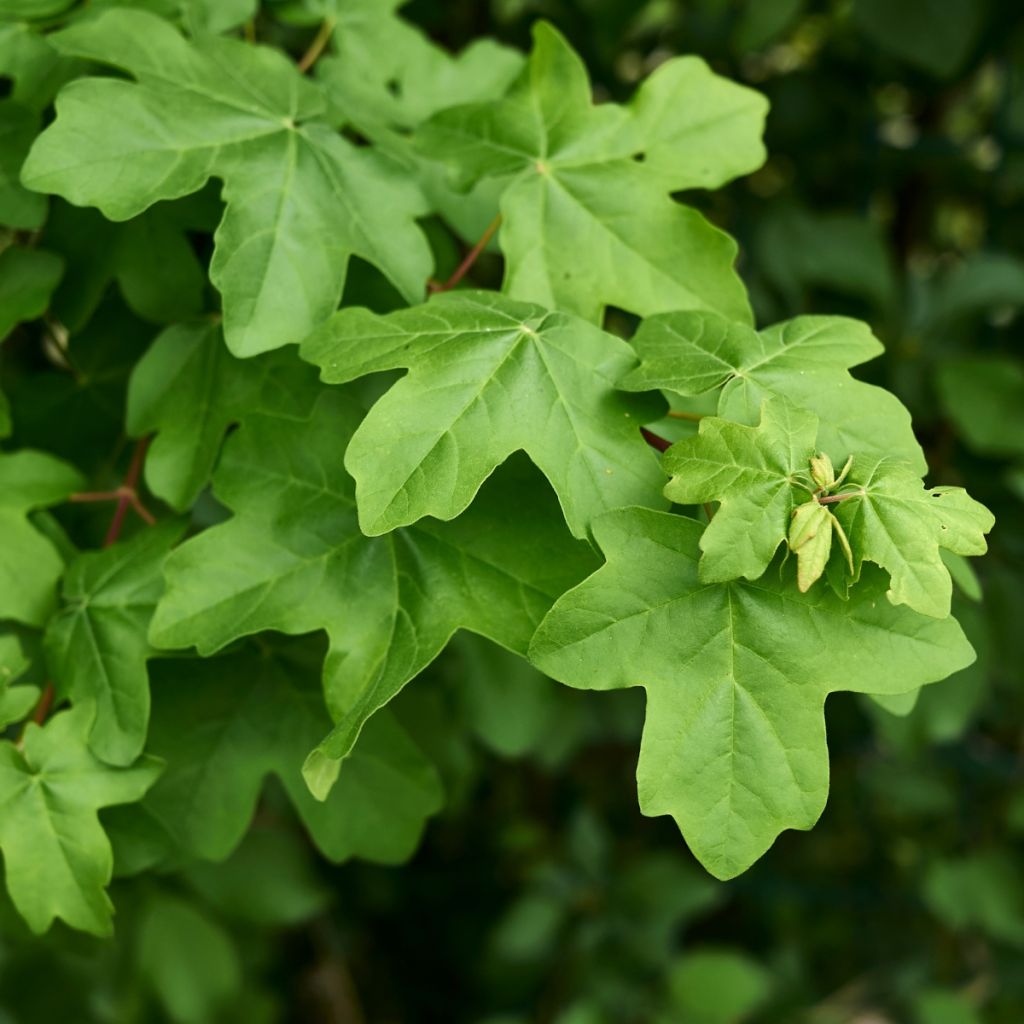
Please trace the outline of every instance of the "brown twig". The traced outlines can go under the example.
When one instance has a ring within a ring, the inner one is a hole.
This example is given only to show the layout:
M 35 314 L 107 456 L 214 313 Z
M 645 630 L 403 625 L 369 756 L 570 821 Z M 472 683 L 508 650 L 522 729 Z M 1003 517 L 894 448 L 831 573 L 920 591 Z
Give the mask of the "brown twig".
M 449 278 L 443 283 L 432 280 L 428 282 L 428 290 L 432 293 L 444 292 L 453 288 L 458 284 L 473 266 L 501 225 L 502 215 L 498 213 Z
M 304 74 L 313 66 L 322 54 L 329 41 L 335 26 L 335 17 L 326 17 L 309 47 L 297 63 L 298 70 Z

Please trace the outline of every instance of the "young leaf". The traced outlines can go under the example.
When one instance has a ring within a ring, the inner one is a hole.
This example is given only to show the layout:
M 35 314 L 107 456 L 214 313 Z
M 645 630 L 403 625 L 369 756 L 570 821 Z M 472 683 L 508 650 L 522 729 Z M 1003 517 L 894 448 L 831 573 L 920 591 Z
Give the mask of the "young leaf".
M 794 508 L 788 536 L 789 547 L 797 555 L 797 581 L 799 590 L 804 593 L 817 581 L 825 570 L 830 555 L 834 520 L 828 508 L 813 499 Z
M 486 486 L 472 508 L 451 524 L 429 520 L 381 538 L 365 538 L 357 524 L 353 483 L 338 459 L 361 415 L 349 395 L 337 389 L 322 394 L 308 418 L 249 415 L 227 444 L 213 482 L 216 497 L 236 513 L 230 521 L 208 530 L 179 547 L 165 563 L 167 590 L 152 621 L 151 638 L 158 647 L 194 647 L 208 655 L 239 637 L 270 629 L 295 635 L 325 629 L 330 643 L 324 671 L 328 708 L 338 725 L 316 759 L 324 777 L 309 776 L 317 794 L 323 797 L 366 720 L 437 656 L 456 628 L 468 628 L 523 654 L 535 627 L 555 597 L 583 576 L 593 564 L 587 548 L 571 540 L 546 489 L 518 462 Z
M 909 412 L 892 393 L 854 379 L 847 370 L 880 354 L 883 349 L 866 324 L 845 317 L 801 316 L 757 332 L 746 325 L 703 312 L 679 312 L 644 319 L 632 341 L 642 363 L 618 385 L 626 391 L 667 390 L 683 396 L 696 396 L 722 387 L 717 415 L 745 424 L 756 424 L 764 399 L 780 395 L 819 416 L 818 447 L 836 455 L 857 452 L 901 457 L 923 473 L 928 468 L 912 430 Z
M 83 485 L 81 477 L 70 465 L 42 452 L 24 450 L 9 454 L 0 454 L 0 535 L 4 536 L 0 550 L 0 619 L 10 619 L 30 625 L 42 625 L 50 615 L 56 599 L 55 586 L 64 565 L 56 548 L 27 518 L 31 510 L 58 504 Z
M 464 186 L 491 176 L 510 180 L 501 197 L 501 246 L 507 260 L 505 289 L 510 295 L 597 321 L 608 304 L 643 315 L 680 308 L 712 309 L 739 320 L 751 319 L 741 283 L 732 269 L 736 246 L 695 211 L 671 201 L 669 191 L 717 185 L 756 168 L 765 158 L 759 137 L 767 105 L 759 94 L 716 77 L 697 57 L 668 61 L 643 85 L 630 106 L 593 105 L 586 68 L 562 36 L 549 25 L 541 21 L 534 27 L 534 50 L 506 99 L 443 110 L 416 133 L 421 152 L 454 166 Z
M 179 512 L 188 508 L 209 480 L 226 428 L 239 420 L 245 411 L 255 409 L 302 412 L 303 400 L 292 398 L 293 388 L 300 393 L 309 371 L 294 360 L 272 356 L 246 361 L 235 359 L 225 347 L 219 324 L 211 323 L 173 326 L 160 334 L 134 368 L 128 387 L 127 428 L 129 435 L 139 437 L 157 431 L 146 457 L 145 476 L 148 487 Z
M 164 558 L 183 531 L 183 524 L 165 521 L 128 541 L 100 551 L 82 554 L 68 565 L 62 587 L 64 606 L 48 624 L 45 636 L 47 659 L 55 683 L 78 707 L 87 708 L 92 718 L 88 736 L 89 749 L 106 764 L 129 765 L 141 754 L 147 734 L 150 700 L 146 662 L 155 653 L 147 641 L 148 624 L 163 588 L 161 569 Z
M 218 229 L 210 276 L 224 298 L 224 337 L 235 355 L 247 356 L 298 341 L 338 306 L 349 256 L 356 254 L 377 266 L 409 300 L 421 295 L 431 268 L 430 252 L 413 218 L 423 212 L 419 192 L 388 163 L 369 149 L 352 146 L 325 123 L 326 103 L 321 92 L 278 52 L 207 34 L 187 43 L 169 23 L 145 12 L 114 9 L 49 37 L 60 52 L 111 64 L 135 76 L 137 84 L 113 78 L 83 78 L 66 87 L 57 99 L 57 120 L 38 138 L 23 168 L 22 182 L 38 191 L 58 193 L 77 205 L 97 205 L 110 220 L 128 220 L 159 200 L 181 197 L 197 190 L 213 175 L 223 179 L 227 209 Z
M 700 577 L 707 582 L 718 582 L 742 576 L 752 580 L 761 576 L 789 531 L 793 512 L 802 494 L 795 486 L 796 475 L 807 473 L 818 430 L 817 416 L 777 399 L 764 402 L 760 423 L 756 429 L 709 416 L 701 420 L 698 435 L 676 442 L 663 456 L 663 469 L 673 476 L 665 488 L 665 495 L 681 505 L 720 501 L 721 506 L 701 537 Z
M 412 854 L 427 819 L 442 805 L 442 790 L 436 771 L 389 712 L 384 711 L 367 724 L 329 797 L 322 804 L 309 793 L 300 771 L 306 755 L 331 727 L 317 671 L 294 641 L 279 650 L 256 651 L 252 646 L 210 660 L 176 659 L 154 664 L 154 699 L 150 749 L 168 762 L 166 771 L 140 807 L 160 822 L 188 855 L 220 861 L 236 848 L 248 829 L 267 776 L 275 773 L 320 850 L 334 862 L 357 856 L 390 863 L 400 862 Z
M 949 615 L 953 583 L 940 555 L 940 547 L 965 556 L 983 555 L 988 548 L 984 536 L 993 528 L 994 518 L 987 508 L 971 498 L 962 487 L 925 488 L 916 471 L 897 459 L 855 457 L 854 461 L 849 480 L 864 492 L 861 496 L 833 505 L 833 511 L 849 537 L 858 571 L 863 561 L 874 561 L 890 574 L 891 584 L 888 596 L 892 604 L 906 604 L 925 615 L 943 618 Z
M 607 514 L 595 523 L 595 536 L 608 560 L 603 568 L 557 601 L 531 642 L 530 659 L 551 676 L 579 688 L 610 689 L 641 685 L 647 690 L 647 717 L 637 774 L 641 809 L 647 815 L 672 814 L 695 855 L 716 877 L 730 878 L 749 867 L 785 828 L 810 829 L 823 809 L 829 781 L 822 704 L 831 690 L 897 693 L 946 676 L 972 662 L 974 654 L 954 619 L 933 620 L 881 600 L 886 586 L 878 574 L 867 574 L 846 602 L 824 587 L 803 595 L 772 573 L 753 583 L 742 581 L 709 585 L 698 578 L 697 563 L 701 524 L 685 518 L 644 509 L 622 509 Z
M 593 516 L 625 504 L 664 506 L 656 457 L 642 439 L 639 428 L 646 418 L 644 406 L 623 400 L 613 385 L 634 360 L 628 344 L 577 318 L 481 291 L 438 294 L 426 305 L 380 317 L 361 308 L 344 309 L 302 345 L 302 357 L 323 367 L 322 380 L 338 384 L 371 372 L 408 366 L 410 373 L 377 402 L 353 436 L 344 463 L 356 480 L 361 530 L 371 535 L 381 534 L 429 515 L 448 521 L 464 511 L 491 472 L 517 450 L 524 450 L 552 483 L 572 533 L 584 538 Z
M 43 933 L 57 916 L 74 927 L 99 935 L 110 935 L 112 906 L 104 890 L 112 874 L 112 855 L 109 843 L 96 815 L 98 808 L 139 800 L 159 774 L 159 762 L 149 757 L 126 769 L 105 766 L 90 753 L 85 742 L 91 716 L 85 708 L 57 713 L 43 728 L 31 722 L 25 732 L 23 750 L 6 741 L 0 743 L 0 848 L 3 852 L 6 882 L 12 901 L 34 932 Z

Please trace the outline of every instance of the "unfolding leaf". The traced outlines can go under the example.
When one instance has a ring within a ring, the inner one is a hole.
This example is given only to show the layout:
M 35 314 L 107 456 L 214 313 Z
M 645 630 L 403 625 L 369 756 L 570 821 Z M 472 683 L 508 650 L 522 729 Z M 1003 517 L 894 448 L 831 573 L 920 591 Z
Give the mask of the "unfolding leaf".
M 552 483 L 572 533 L 585 537 L 590 520 L 605 509 L 630 504 L 663 506 L 657 460 L 639 433 L 646 407 L 624 400 L 613 384 L 634 362 L 628 344 L 569 314 L 555 313 L 486 292 L 441 293 L 425 305 L 379 317 L 361 308 L 344 309 L 302 345 L 302 357 L 321 366 L 323 380 L 337 384 L 374 371 L 408 367 L 411 372 L 378 401 L 351 439 L 344 462 L 356 481 L 360 527 L 374 536 L 430 515 L 449 521 L 465 510 L 487 477 L 516 450 L 524 450 Z
M 961 487 L 926 488 L 916 472 L 901 460 L 856 456 L 848 480 L 864 493 L 834 506 L 834 512 L 849 537 L 857 568 L 865 561 L 875 562 L 888 572 L 892 581 L 888 596 L 892 604 L 906 604 L 923 614 L 943 618 L 949 615 L 952 590 L 951 576 L 940 555 L 940 547 L 965 556 L 983 555 L 987 549 L 984 535 L 992 529 L 995 517 Z
M 879 355 L 883 349 L 866 324 L 844 317 L 802 316 L 756 332 L 746 325 L 703 312 L 679 312 L 646 318 L 632 340 L 642 363 L 619 384 L 627 391 L 662 389 L 684 396 L 695 396 L 721 388 L 718 415 L 751 426 L 758 421 L 763 401 L 779 394 L 819 417 L 818 448 L 838 457 L 854 452 L 902 457 L 923 473 L 927 467 L 906 409 L 892 393 L 852 378 L 847 369 Z
M 300 773 L 306 755 L 332 726 L 323 699 L 317 663 L 308 657 L 305 643 L 292 643 L 261 651 L 252 647 L 206 660 L 178 659 L 156 663 L 153 670 L 154 707 L 149 749 L 167 761 L 167 769 L 140 808 L 157 820 L 189 855 L 220 861 L 234 850 L 247 832 L 268 774 L 277 776 L 320 850 L 335 862 L 356 856 L 392 863 L 406 859 L 416 846 L 427 818 L 441 808 L 442 790 L 436 771 L 388 710 L 374 717 L 360 736 L 331 793 L 323 803 L 312 797 Z
M 48 662 L 55 682 L 77 707 L 86 708 L 93 717 L 88 736 L 89 749 L 107 764 L 130 765 L 142 751 L 146 739 L 150 702 L 146 661 L 155 654 L 147 639 L 148 624 L 163 587 L 161 569 L 164 558 L 183 530 L 180 523 L 166 522 L 105 550 L 83 554 L 69 564 L 62 585 L 63 607 L 47 625 L 45 644 Z
M 151 490 L 178 511 L 188 508 L 208 481 L 226 429 L 249 409 L 286 410 L 292 407 L 290 383 L 300 388 L 303 375 L 296 361 L 272 356 L 243 361 L 233 357 L 224 345 L 220 325 L 212 323 L 172 326 L 158 336 L 133 371 L 128 389 L 127 430 L 135 438 L 157 432 L 146 456 L 145 479 Z
M 13 902 L 34 932 L 43 933 L 57 916 L 74 927 L 100 935 L 110 934 L 112 907 L 104 889 L 112 874 L 112 856 L 109 842 L 96 816 L 99 808 L 139 800 L 159 774 L 159 762 L 149 757 L 129 768 L 106 767 L 90 753 L 85 742 L 91 715 L 83 708 L 56 714 L 43 728 L 30 723 L 25 732 L 22 750 L 9 742 L 0 743 L 0 848 L 3 852 L 6 882 Z
M 803 595 L 772 572 L 755 582 L 703 583 L 697 574 L 699 524 L 683 517 L 642 509 L 624 509 L 607 514 L 595 523 L 595 536 L 608 560 L 606 566 L 558 600 L 539 628 L 531 646 L 530 658 L 545 672 L 575 687 L 606 690 L 641 685 L 647 690 L 647 718 L 637 773 L 641 809 L 648 815 L 672 814 L 695 855 L 716 877 L 729 878 L 748 868 L 785 828 L 811 828 L 824 807 L 829 783 L 823 707 L 828 692 L 842 690 L 897 693 L 944 677 L 970 663 L 974 654 L 954 619 L 934 620 L 884 601 L 885 581 L 868 571 L 847 602 L 824 587 Z
M 309 764 L 307 777 L 318 796 L 326 793 L 365 721 L 436 657 L 456 629 L 469 628 L 515 651 L 525 652 L 532 632 L 553 599 L 592 565 L 586 546 L 574 543 L 561 525 L 555 502 L 521 461 L 496 476 L 469 510 L 451 524 L 428 520 L 381 538 L 366 538 L 357 525 L 353 483 L 338 458 L 361 414 L 351 395 L 335 388 L 321 395 L 309 417 L 248 416 L 226 445 L 214 479 L 214 493 L 236 516 L 181 545 L 166 562 L 167 590 L 154 615 L 151 637 L 159 647 L 195 646 L 207 655 L 242 636 L 270 629 L 295 635 L 325 629 L 330 640 L 324 675 L 328 708 L 338 725 Z
M 778 399 L 763 404 L 760 423 L 755 429 L 710 416 L 702 419 L 698 435 L 679 441 L 664 454 L 663 467 L 672 477 L 664 492 L 674 502 L 691 505 L 720 500 L 721 505 L 701 537 L 700 579 L 716 583 L 741 576 L 752 580 L 762 575 L 790 529 L 794 509 L 810 496 L 796 487 L 796 476 L 801 473 L 806 477 L 818 430 L 817 417 Z
M 644 315 L 674 309 L 713 309 L 738 319 L 751 319 L 743 289 L 732 268 L 735 245 L 693 210 L 671 201 L 668 192 L 695 187 L 713 187 L 757 167 L 765 157 L 759 137 L 766 107 L 761 95 L 718 78 L 696 57 L 668 61 L 641 87 L 630 106 L 593 105 L 586 68 L 563 38 L 549 24 L 536 24 L 532 56 L 505 99 L 443 110 L 417 132 L 421 151 L 454 167 L 464 186 L 488 177 L 509 179 L 501 199 L 501 246 L 507 260 L 505 289 L 513 296 L 597 320 L 608 304 Z
M 55 603 L 55 586 L 64 565 L 56 548 L 27 518 L 30 511 L 62 502 L 83 483 L 78 473 L 66 463 L 42 452 L 24 450 L 9 454 L 0 454 L 0 536 L 4 537 L 0 549 L 0 619 L 10 619 L 31 625 L 43 625 Z
M 224 335 L 233 352 L 243 357 L 299 340 L 338 306 L 349 258 L 353 253 L 376 265 L 408 299 L 421 295 L 431 267 L 430 252 L 413 219 L 422 212 L 420 194 L 382 156 L 347 142 L 325 122 L 326 104 L 323 94 L 277 51 L 207 34 L 187 43 L 169 23 L 145 12 L 114 9 L 49 37 L 59 51 L 115 65 L 138 80 L 83 78 L 68 85 L 57 99 L 57 120 L 38 138 L 23 168 L 22 181 L 34 190 L 58 193 L 77 205 L 97 205 L 110 220 L 128 220 L 159 200 L 176 198 L 199 190 L 212 175 L 223 179 L 227 207 L 217 235 L 210 277 L 224 297 Z

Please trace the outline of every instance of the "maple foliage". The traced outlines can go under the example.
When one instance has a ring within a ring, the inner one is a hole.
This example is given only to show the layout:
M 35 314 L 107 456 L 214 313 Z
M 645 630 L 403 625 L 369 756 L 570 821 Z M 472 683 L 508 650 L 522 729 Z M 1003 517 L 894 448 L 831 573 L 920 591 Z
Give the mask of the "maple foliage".
M 256 42 L 253 2 L 134 4 L 0 1 L 0 73 L 15 85 L 0 103 L 0 339 L 27 346 L 71 379 L 53 403 L 96 402 L 86 441 L 72 424 L 50 443 L 31 444 L 34 408 L 53 398 L 27 371 L 11 372 L 11 403 L 0 394 L 0 719 L 0 841 L 11 902 L 36 933 L 57 920 L 99 935 L 111 931 L 110 878 L 243 856 L 272 775 L 323 856 L 402 862 L 444 804 L 443 769 L 459 742 L 451 722 L 401 711 L 439 657 L 506 659 L 534 685 L 538 723 L 558 688 L 647 690 L 636 782 L 643 814 L 672 816 L 695 857 L 718 879 L 745 872 L 786 829 L 810 829 L 824 810 L 829 784 L 824 702 L 836 690 L 872 695 L 891 708 L 973 663 L 976 652 L 954 613 L 954 585 L 972 588 L 966 557 L 984 555 L 995 517 L 952 479 L 924 483 L 929 463 L 897 395 L 850 372 L 884 353 L 870 325 L 845 316 L 804 315 L 759 328 L 736 265 L 737 243 L 699 210 L 709 193 L 763 164 L 766 99 L 691 56 L 671 57 L 642 79 L 626 102 L 596 101 L 585 63 L 552 24 L 536 22 L 528 55 L 487 40 L 453 56 L 397 14 L 399 4 L 318 0 L 282 7 L 279 29 Z M 188 907 L 162 903 L 154 919 L 197 934 L 222 956 L 221 937 Z M 1007 390 L 1000 407 L 1012 412 L 1020 381 L 987 365 L 964 369 Z M 982 417 L 967 434 L 979 446 L 1018 445 Z M 502 263 L 498 287 L 476 287 L 471 276 L 485 262 Z M 289 53 L 290 30 L 320 25 L 305 53 Z M 476 713 L 508 748 L 499 714 Z M 941 384 L 957 414 L 956 370 Z M 477 656 L 469 633 L 502 649 Z M 665 436 L 687 419 L 697 430 Z

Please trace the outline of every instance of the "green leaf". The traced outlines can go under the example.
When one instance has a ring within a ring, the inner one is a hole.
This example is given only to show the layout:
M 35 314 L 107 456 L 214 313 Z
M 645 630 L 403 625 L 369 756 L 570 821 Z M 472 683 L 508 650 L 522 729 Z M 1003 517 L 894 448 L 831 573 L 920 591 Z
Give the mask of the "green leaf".
M 302 345 L 302 357 L 321 366 L 323 380 L 338 384 L 371 372 L 409 366 L 411 372 L 380 399 L 354 434 L 344 460 L 356 481 L 361 529 L 374 536 L 430 515 L 448 521 L 467 509 L 485 479 L 516 450 L 524 450 L 552 483 L 572 533 L 583 538 L 594 515 L 625 504 L 662 505 L 657 459 L 639 434 L 646 407 L 623 399 L 613 385 L 633 363 L 633 354 L 624 342 L 569 314 L 555 313 L 486 292 L 441 293 L 425 305 L 380 317 L 361 308 L 344 309 Z
M 5 539 L 0 547 L 0 619 L 10 619 L 30 625 L 42 625 L 50 615 L 56 599 L 55 585 L 63 570 L 63 561 L 57 549 L 28 519 L 29 511 L 61 503 L 84 483 L 75 470 L 64 462 L 41 452 L 24 450 L 9 454 L 0 454 L 0 534 Z
M 647 719 L 637 772 L 641 810 L 648 815 L 672 814 L 696 857 L 718 878 L 731 878 L 749 867 L 785 828 L 810 829 L 824 808 L 829 783 L 823 707 L 828 692 L 843 690 L 898 693 L 944 677 L 973 661 L 973 652 L 954 620 L 932 620 L 882 600 L 886 585 L 868 572 L 846 602 L 824 587 L 805 595 L 770 572 L 757 582 L 703 583 L 697 574 L 699 523 L 682 517 L 641 509 L 623 509 L 605 515 L 595 525 L 595 536 L 608 560 L 603 568 L 557 601 L 532 640 L 530 656 L 541 670 L 575 687 L 606 690 L 641 685 L 647 690 Z
M 244 361 L 234 358 L 224 345 L 220 325 L 212 323 L 172 326 L 160 334 L 133 370 L 128 389 L 126 422 L 128 433 L 137 438 L 156 431 L 145 460 L 145 480 L 151 490 L 179 512 L 189 508 L 209 480 L 226 429 L 250 409 L 287 411 L 297 405 L 292 396 L 292 384 L 301 391 L 301 381 L 309 372 L 294 360 L 272 356 Z
M 110 935 L 112 906 L 105 892 L 112 870 L 112 850 L 95 812 L 100 808 L 139 800 L 159 774 L 159 762 L 147 757 L 131 768 L 112 768 L 101 763 L 88 750 L 85 739 L 91 715 L 82 708 L 56 714 L 43 728 L 31 722 L 25 732 L 22 750 L 7 741 L 0 743 L 0 846 L 3 852 L 6 882 L 12 901 L 35 933 L 43 933 L 57 916 L 73 927 L 99 935 Z
M 903 0 L 896 4 L 880 0 L 856 0 L 853 6 L 853 20 L 872 44 L 938 77 L 951 77 L 961 66 L 970 52 L 984 22 L 983 13 L 984 7 L 975 0 Z
M 719 582 L 742 576 L 752 580 L 762 575 L 790 529 L 794 509 L 809 496 L 794 487 L 797 474 L 807 474 L 818 431 L 817 417 L 780 400 L 764 402 L 760 424 L 754 428 L 711 417 L 702 418 L 698 435 L 675 443 L 663 456 L 663 469 L 673 477 L 665 487 L 665 495 L 679 504 L 699 504 L 718 500 L 722 503 L 701 538 L 700 577 L 707 582 Z
M 106 764 L 129 765 L 141 754 L 147 734 L 150 700 L 146 661 L 156 653 L 148 643 L 147 632 L 152 613 L 164 587 L 160 568 L 168 552 L 183 532 L 183 524 L 168 521 L 141 533 L 129 541 L 79 556 L 68 565 L 62 585 L 63 608 L 48 623 L 45 638 L 47 661 L 59 690 L 69 696 L 76 707 L 86 708 L 92 717 L 88 740 L 90 750 Z
M 237 638 L 269 629 L 296 635 L 326 629 L 330 643 L 325 668 L 325 689 L 332 718 L 339 723 L 314 760 L 324 775 L 318 782 L 311 767 L 311 784 L 320 796 L 328 791 L 341 759 L 348 753 L 364 722 L 437 656 L 456 629 L 470 628 L 521 654 L 554 598 L 588 571 L 592 563 L 587 547 L 572 542 L 547 491 L 520 461 L 495 477 L 468 511 L 451 524 L 428 520 L 381 538 L 366 538 L 357 525 L 353 483 L 338 459 L 361 415 L 351 396 L 335 388 L 322 394 L 308 418 L 250 415 L 227 443 L 214 479 L 214 494 L 236 514 L 231 520 L 186 542 L 171 555 L 164 568 L 168 588 L 155 613 L 150 638 L 160 647 L 196 646 L 201 654 L 210 654 Z
M 1024 454 L 1024 367 L 1018 359 L 1002 356 L 972 356 L 943 362 L 938 367 L 936 381 L 940 397 L 959 434 L 970 447 L 979 453 L 1000 456 Z
M 167 770 L 142 805 L 190 855 L 220 861 L 238 846 L 251 822 L 267 775 L 276 774 L 320 851 L 335 862 L 356 856 L 395 864 L 407 858 L 415 848 L 427 818 L 441 807 L 442 791 L 436 771 L 388 711 L 376 716 L 365 728 L 325 803 L 313 798 L 300 773 L 305 756 L 332 726 L 324 704 L 317 668 L 293 642 L 280 651 L 246 649 L 208 660 L 174 659 L 153 665 L 153 714 L 149 749 L 167 761 Z
M 176 896 L 160 894 L 151 896 L 143 912 L 135 947 L 139 973 L 157 994 L 170 1020 L 177 1024 L 204 1024 L 221 1018 L 225 1008 L 240 995 L 243 981 L 240 957 L 231 938 L 223 928 L 189 902 Z
M 12 246 L 0 251 L 0 342 L 4 339 L 18 323 L 34 319 L 42 315 L 48 307 L 51 295 L 59 280 L 63 269 L 63 261 L 55 254 L 41 250 Z
M 299 340 L 337 308 L 350 255 L 356 254 L 378 267 L 410 301 L 421 295 L 432 266 L 428 246 L 413 219 L 423 211 L 419 192 L 385 159 L 367 148 L 356 148 L 327 126 L 325 96 L 277 51 L 207 34 L 188 44 L 166 21 L 140 11 L 112 10 L 49 37 L 59 51 L 111 64 L 135 76 L 137 83 L 110 78 L 73 81 L 57 98 L 57 120 L 38 138 L 23 168 L 22 182 L 38 191 L 58 193 L 77 205 L 96 205 L 110 220 L 128 220 L 157 201 L 195 193 L 213 175 L 222 178 L 227 209 L 217 232 L 210 276 L 224 298 L 224 336 L 235 355 L 248 356 Z
M 560 33 L 541 21 L 534 27 L 534 48 L 527 65 L 504 100 L 461 106 L 440 113 L 417 132 L 421 151 L 456 168 L 463 186 L 491 176 L 509 179 L 501 199 L 502 224 L 500 242 L 507 260 L 505 288 L 512 296 L 600 321 L 604 306 L 613 305 L 642 315 L 682 308 L 712 309 L 741 320 L 751 319 L 744 291 L 732 268 L 736 246 L 695 211 L 670 200 L 668 192 L 695 187 L 715 187 L 760 165 L 765 155 L 759 138 L 767 104 L 759 94 L 716 77 L 698 57 L 668 60 L 645 82 L 628 108 L 606 103 L 594 107 L 586 69 Z
M 462 103 L 468 95 L 481 99 L 501 96 L 521 68 L 523 60 L 519 52 L 486 39 L 477 40 L 456 56 L 448 54 L 420 29 L 395 14 L 399 0 L 325 0 L 307 5 L 311 19 L 331 19 L 334 25 L 332 36 L 334 55 L 320 60 L 317 69 L 318 77 L 350 120 L 372 129 L 374 122 L 406 128 L 413 127 L 442 109 Z
M 26 190 L 20 183 L 20 168 L 40 127 L 39 115 L 30 108 L 13 100 L 0 100 L 0 224 L 14 228 L 32 230 L 40 227 L 46 215 L 47 201 L 44 197 Z
M 772 987 L 772 977 L 766 969 L 742 952 L 726 948 L 705 948 L 688 953 L 676 960 L 669 971 L 668 984 L 672 1007 L 687 1024 L 736 1024 L 747 1019 L 767 999 Z
M 7 18 L 12 20 L 21 19 L 39 19 L 51 17 L 61 13 L 73 5 L 74 0 L 0 0 L 0 19 Z
M 629 392 L 662 389 L 684 396 L 696 396 L 721 388 L 718 416 L 754 426 L 765 399 L 781 394 L 797 406 L 814 412 L 819 418 L 818 447 L 836 456 L 855 452 L 902 457 L 923 473 L 928 467 L 913 432 L 909 413 L 892 393 L 852 378 L 847 369 L 879 355 L 883 349 L 866 324 L 844 317 L 804 316 L 758 331 L 707 313 L 683 312 L 650 317 L 642 322 L 632 342 L 642 363 L 618 385 Z
M 890 573 L 891 585 L 887 596 L 893 604 L 906 604 L 925 615 L 943 618 L 949 615 L 952 590 L 951 576 L 940 555 L 940 547 L 965 556 L 983 555 L 988 548 L 984 536 L 992 529 L 995 520 L 991 513 L 959 487 L 926 488 L 913 468 L 896 459 L 855 456 L 848 482 L 858 486 L 860 495 L 833 506 L 833 511 L 849 537 L 857 570 L 865 560 L 874 562 Z

